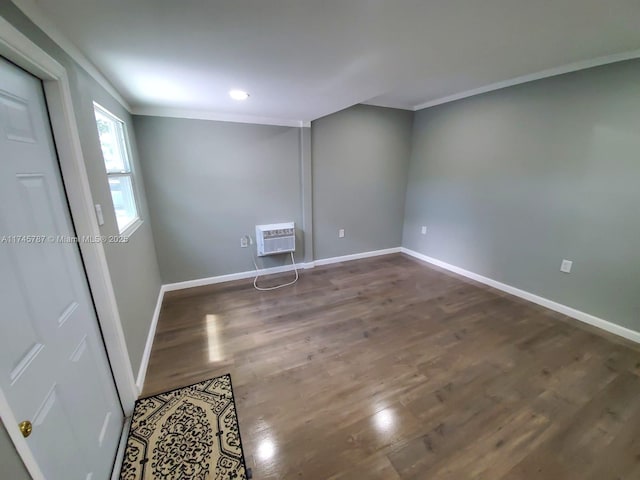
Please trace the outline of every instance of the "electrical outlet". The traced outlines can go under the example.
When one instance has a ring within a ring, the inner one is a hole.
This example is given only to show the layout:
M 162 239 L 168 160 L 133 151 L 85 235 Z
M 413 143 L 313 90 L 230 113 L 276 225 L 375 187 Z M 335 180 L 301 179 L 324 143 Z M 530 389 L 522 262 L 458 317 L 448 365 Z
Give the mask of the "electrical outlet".
M 422 226 L 421 229 L 421 233 L 422 235 L 426 235 L 427 231 L 427 227 L 426 226 Z
M 240 244 L 241 248 L 247 248 L 248 246 L 248 240 L 246 236 L 242 236 L 240 240 Z
M 560 270 L 565 273 L 570 273 L 572 268 L 572 264 L 573 262 L 569 260 L 563 259 L 561 265 Z
M 345 230 L 343 229 L 339 229 L 338 233 L 338 237 L 340 238 L 344 238 L 345 234 Z

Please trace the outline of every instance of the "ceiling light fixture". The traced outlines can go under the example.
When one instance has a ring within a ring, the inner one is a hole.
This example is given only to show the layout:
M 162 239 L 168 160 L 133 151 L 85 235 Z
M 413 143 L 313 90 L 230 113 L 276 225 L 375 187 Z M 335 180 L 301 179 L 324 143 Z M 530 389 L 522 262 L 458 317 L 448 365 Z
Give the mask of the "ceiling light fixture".
M 240 90 L 229 90 L 229 95 L 232 99 L 241 101 L 249 98 L 249 94 L 247 92 Z

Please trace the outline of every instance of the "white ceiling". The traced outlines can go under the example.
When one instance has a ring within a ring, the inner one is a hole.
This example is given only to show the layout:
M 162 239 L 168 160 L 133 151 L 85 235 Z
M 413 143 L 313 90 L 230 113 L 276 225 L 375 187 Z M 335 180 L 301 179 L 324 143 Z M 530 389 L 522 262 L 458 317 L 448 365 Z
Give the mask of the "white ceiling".
M 358 103 L 363 103 L 409 109 L 492 84 L 573 63 L 640 49 L 640 1 L 632 0 L 227 0 L 34 0 L 44 15 L 93 62 L 136 111 L 185 111 L 269 118 L 285 122 L 312 120 Z M 227 93 L 232 87 L 247 90 L 252 97 L 241 103 L 230 100 Z M 14 0 L 19 7 L 26 1 Z

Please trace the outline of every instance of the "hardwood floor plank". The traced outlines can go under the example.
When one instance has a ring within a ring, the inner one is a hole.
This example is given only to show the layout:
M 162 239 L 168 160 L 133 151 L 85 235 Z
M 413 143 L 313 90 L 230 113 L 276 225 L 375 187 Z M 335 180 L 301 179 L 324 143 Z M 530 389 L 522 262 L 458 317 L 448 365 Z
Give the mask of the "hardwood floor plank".
M 358 480 L 362 479 L 373 480 L 401 480 L 393 466 L 385 455 L 381 454 L 376 454 L 368 458 L 363 462 L 357 464 L 350 469 L 333 476 L 328 480 Z
M 168 293 L 162 307 L 143 394 L 149 395 L 231 372 L 246 456 L 255 478 L 320 480 L 515 479 L 640 479 L 640 350 L 636 345 L 534 305 L 399 254 L 314 268 L 303 272 L 293 287 L 269 292 L 254 291 L 250 279 Z M 282 281 L 286 273 L 264 282 Z
M 588 478 L 592 470 L 605 468 L 602 462 L 606 464 L 610 478 L 617 478 L 617 469 L 622 467 L 617 464 L 610 464 L 603 453 L 618 435 L 627 435 L 634 439 L 640 435 L 638 423 L 632 424 L 628 423 L 640 410 L 637 400 L 640 396 L 640 378 L 627 373 L 622 373 L 612 382 L 594 396 L 581 408 L 573 412 L 568 411 L 563 415 L 557 415 L 555 429 L 557 433 L 538 447 L 533 449 L 504 479 L 527 478 L 537 479 L 550 478 L 583 479 Z M 638 453 L 628 449 L 623 456 L 630 464 Z

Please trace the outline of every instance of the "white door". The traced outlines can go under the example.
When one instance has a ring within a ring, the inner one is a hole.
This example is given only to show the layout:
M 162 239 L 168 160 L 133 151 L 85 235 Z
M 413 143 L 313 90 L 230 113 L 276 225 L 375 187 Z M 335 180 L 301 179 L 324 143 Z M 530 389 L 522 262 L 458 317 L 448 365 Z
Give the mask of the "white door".
M 32 433 L 25 440 L 47 480 L 108 479 L 112 467 L 123 422 L 123 416 L 101 337 L 78 246 L 65 241 L 75 236 L 62 183 L 45 104 L 42 84 L 38 79 L 0 58 L 0 304 L 2 308 L 0 323 L 0 388 L 15 418 L 32 422 Z M 5 425 L 7 429 L 18 429 L 20 425 Z

